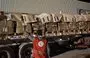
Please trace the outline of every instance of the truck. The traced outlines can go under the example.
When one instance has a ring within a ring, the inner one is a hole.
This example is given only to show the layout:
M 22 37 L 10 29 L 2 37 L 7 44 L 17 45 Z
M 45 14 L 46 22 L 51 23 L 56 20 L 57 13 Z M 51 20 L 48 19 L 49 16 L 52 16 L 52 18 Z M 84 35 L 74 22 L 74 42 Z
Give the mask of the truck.
M 38 14 L 23 13 L 15 12 L 5 12 L 1 11 L 0 18 L 0 58 L 31 58 L 32 56 L 32 51 L 33 43 L 32 45 L 33 41 L 32 43 L 33 37 L 32 39 L 32 34 L 38 30 L 42 30 L 42 35 L 43 37 L 43 33 L 48 41 L 50 52 L 50 56 L 52 57 L 56 52 L 57 54 L 59 50 L 60 51 L 60 53 L 64 52 L 59 49 L 61 49 L 65 48 L 66 49 L 73 49 L 77 47 L 78 43 L 77 41 L 80 39 L 87 37 L 89 37 L 90 35 L 89 36 L 90 30 L 90 20 L 89 22 L 90 18 L 90 15 L 77 15 L 61 14 L 55 14 L 51 13 L 51 14 L 46 13 Z

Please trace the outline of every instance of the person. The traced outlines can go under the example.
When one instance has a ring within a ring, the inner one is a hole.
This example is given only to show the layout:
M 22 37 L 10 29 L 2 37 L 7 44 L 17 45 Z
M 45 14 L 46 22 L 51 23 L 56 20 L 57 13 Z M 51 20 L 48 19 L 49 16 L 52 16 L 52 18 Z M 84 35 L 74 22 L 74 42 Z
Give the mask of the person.
M 0 21 L 6 19 L 7 19 L 7 17 L 4 13 L 4 11 L 0 11 Z
M 41 36 L 40 33 L 42 31 L 38 30 L 38 32 L 37 30 L 38 34 L 34 34 L 33 47 L 33 54 L 32 52 L 33 58 L 50 58 L 49 53 L 48 45 L 48 41 L 46 40 L 45 36 Z
M 2 39 L 5 39 L 5 33 L 7 32 L 6 27 L 7 24 L 6 23 L 7 19 L 6 21 L 7 17 L 3 11 L 0 11 L 0 37 L 1 35 Z

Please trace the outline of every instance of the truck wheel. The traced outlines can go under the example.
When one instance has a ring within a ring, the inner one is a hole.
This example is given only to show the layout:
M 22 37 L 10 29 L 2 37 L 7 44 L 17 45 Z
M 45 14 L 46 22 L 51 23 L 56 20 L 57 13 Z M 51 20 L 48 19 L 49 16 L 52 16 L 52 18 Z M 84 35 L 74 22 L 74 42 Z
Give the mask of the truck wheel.
M 25 43 L 19 46 L 19 58 L 31 58 L 31 57 L 32 51 L 31 53 L 32 49 L 32 45 L 28 43 Z
M 13 50 L 9 47 L 0 47 L 0 58 L 15 58 L 15 55 Z

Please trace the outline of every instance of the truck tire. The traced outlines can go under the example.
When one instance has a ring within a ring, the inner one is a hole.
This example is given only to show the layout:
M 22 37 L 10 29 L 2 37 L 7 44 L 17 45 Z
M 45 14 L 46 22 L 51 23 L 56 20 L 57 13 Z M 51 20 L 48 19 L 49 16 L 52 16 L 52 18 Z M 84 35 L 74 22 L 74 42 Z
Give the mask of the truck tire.
M 19 48 L 19 58 L 31 58 L 32 50 L 32 44 L 26 43 L 24 43 L 20 45 Z
M 0 58 L 15 58 L 15 55 L 13 50 L 11 49 L 13 48 L 7 47 L 0 47 Z

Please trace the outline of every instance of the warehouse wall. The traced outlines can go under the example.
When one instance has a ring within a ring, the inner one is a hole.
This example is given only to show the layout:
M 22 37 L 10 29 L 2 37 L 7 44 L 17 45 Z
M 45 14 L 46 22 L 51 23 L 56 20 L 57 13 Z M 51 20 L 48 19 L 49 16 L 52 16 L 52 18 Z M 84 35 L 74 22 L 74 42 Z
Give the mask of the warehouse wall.
M 1 0 L 0 1 L 0 11 L 1 9 Z
M 65 13 L 77 14 L 75 13 L 77 13 L 77 9 L 86 9 L 90 10 L 90 6 L 89 8 L 90 4 L 90 3 L 82 2 L 75 0 L 1 0 L 2 8 L 5 12 L 6 11 L 12 12 L 10 11 L 19 12 L 23 12 L 36 13 L 49 12 L 47 13 L 55 12 L 59 12 L 60 10 Z

